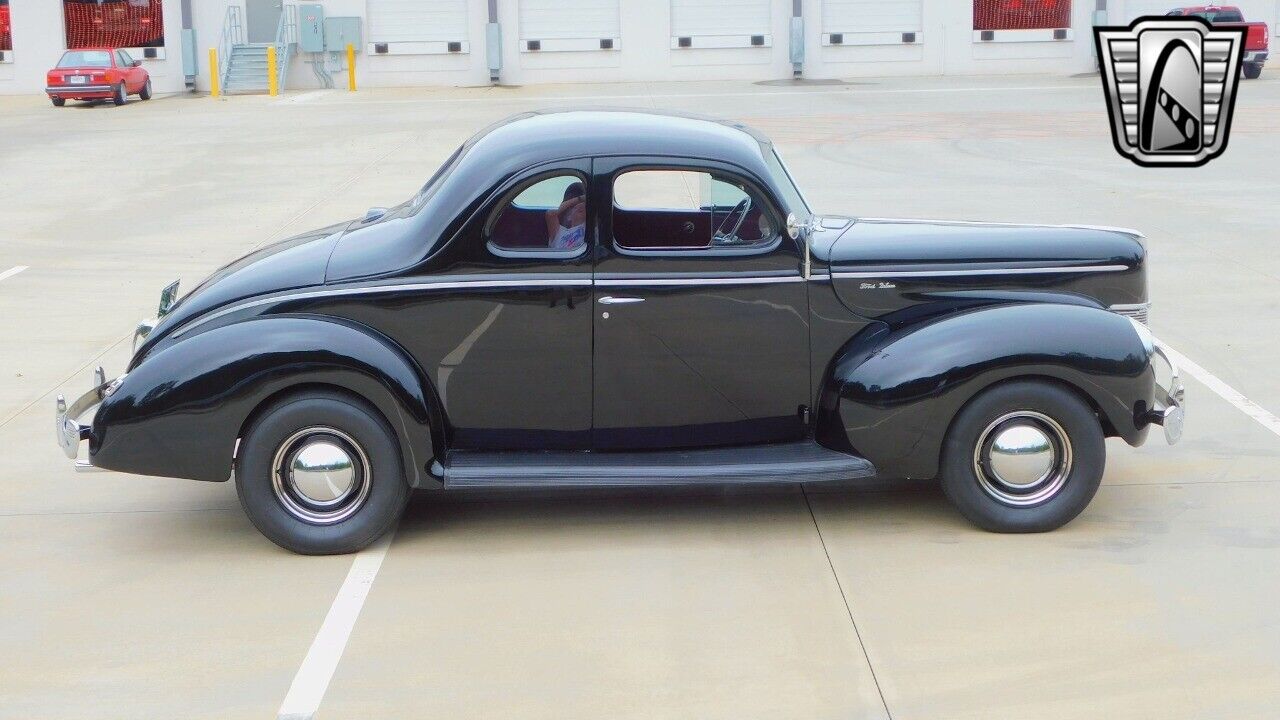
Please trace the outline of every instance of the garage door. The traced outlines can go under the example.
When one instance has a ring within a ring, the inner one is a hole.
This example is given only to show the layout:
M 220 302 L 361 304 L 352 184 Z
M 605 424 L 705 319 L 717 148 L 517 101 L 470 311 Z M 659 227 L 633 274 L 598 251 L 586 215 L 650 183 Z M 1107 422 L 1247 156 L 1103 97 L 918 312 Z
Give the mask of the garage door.
M 380 54 L 425 54 L 469 51 L 467 24 L 467 0 L 367 0 L 369 53 Z
M 569 4 L 561 0 L 519 0 L 519 34 L 522 51 L 549 51 L 618 49 L 620 39 L 619 0 L 575 0 Z
M 1166 15 L 1171 9 L 1184 5 L 1175 0 L 1125 0 L 1123 7 L 1125 23 L 1137 17 L 1149 15 Z
M 771 0 L 671 0 L 672 48 L 737 47 L 768 46 L 772 45 L 770 9 Z
M 923 0 L 822 0 L 822 40 L 824 45 L 912 43 L 921 42 Z

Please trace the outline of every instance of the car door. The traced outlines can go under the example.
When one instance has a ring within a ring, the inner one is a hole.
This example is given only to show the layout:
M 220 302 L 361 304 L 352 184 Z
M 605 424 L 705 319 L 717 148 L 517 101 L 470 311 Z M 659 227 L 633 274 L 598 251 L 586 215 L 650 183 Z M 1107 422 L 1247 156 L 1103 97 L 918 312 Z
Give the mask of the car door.
M 397 332 L 430 375 L 452 428 L 451 448 L 474 450 L 584 450 L 590 447 L 591 413 L 591 260 L 588 248 L 593 239 L 587 220 L 590 160 L 573 160 L 532 168 L 506 181 L 463 231 L 433 262 L 432 274 L 420 278 L 424 284 L 457 279 L 457 287 L 432 291 L 422 302 L 408 301 L 399 310 L 422 330 Z
M 116 62 L 126 86 L 126 92 L 133 94 L 141 90 L 143 72 L 141 68 L 133 66 L 133 59 L 124 50 L 116 50 Z
M 746 171 L 714 162 L 640 158 L 597 158 L 594 162 L 594 193 L 599 199 L 599 239 L 594 270 L 593 446 L 601 450 L 688 447 L 777 442 L 801 439 L 805 432 L 805 409 L 810 397 L 808 298 L 800 244 L 785 234 L 782 207 Z

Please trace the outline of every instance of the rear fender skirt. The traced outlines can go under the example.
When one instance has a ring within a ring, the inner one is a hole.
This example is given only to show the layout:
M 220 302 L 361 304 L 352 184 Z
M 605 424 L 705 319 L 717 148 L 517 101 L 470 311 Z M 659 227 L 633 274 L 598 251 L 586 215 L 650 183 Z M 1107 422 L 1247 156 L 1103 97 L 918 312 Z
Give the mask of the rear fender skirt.
M 398 433 L 407 479 L 416 487 L 437 485 L 425 470 L 433 458 L 433 430 L 439 437 L 444 421 L 433 387 L 411 358 L 397 345 L 370 328 L 346 320 L 312 315 L 286 315 L 248 320 L 198 333 L 159 350 L 131 371 L 114 394 L 105 400 L 93 421 L 89 451 L 95 466 L 131 473 L 221 482 L 230 476 L 235 444 L 244 422 L 264 400 L 301 386 L 328 385 L 356 394 L 374 405 Z
M 1038 377 L 1067 384 L 1088 399 L 1108 426 L 1132 445 L 1144 441 L 1148 423 L 1144 416 L 1153 405 L 1155 393 L 1154 375 L 1147 350 L 1127 318 L 1094 307 L 1058 304 L 1008 304 L 970 310 L 895 328 L 879 323 L 868 326 L 836 354 L 819 393 L 816 436 L 823 445 L 867 457 L 886 477 L 929 478 L 937 475 L 941 448 L 952 419 L 964 404 L 992 384 L 1016 378 Z

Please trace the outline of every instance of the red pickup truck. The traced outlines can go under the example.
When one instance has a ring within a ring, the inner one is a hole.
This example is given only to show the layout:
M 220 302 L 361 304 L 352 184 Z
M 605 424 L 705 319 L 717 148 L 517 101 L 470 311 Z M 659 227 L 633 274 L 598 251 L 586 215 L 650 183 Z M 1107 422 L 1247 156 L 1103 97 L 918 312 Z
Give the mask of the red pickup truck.
M 1268 57 L 1269 41 L 1269 30 L 1265 22 L 1246 22 L 1239 8 L 1232 6 L 1207 5 L 1178 8 L 1166 13 L 1170 16 L 1193 16 L 1203 18 L 1215 26 L 1236 27 L 1247 27 L 1246 43 L 1243 60 L 1243 75 L 1249 79 L 1258 79 Z

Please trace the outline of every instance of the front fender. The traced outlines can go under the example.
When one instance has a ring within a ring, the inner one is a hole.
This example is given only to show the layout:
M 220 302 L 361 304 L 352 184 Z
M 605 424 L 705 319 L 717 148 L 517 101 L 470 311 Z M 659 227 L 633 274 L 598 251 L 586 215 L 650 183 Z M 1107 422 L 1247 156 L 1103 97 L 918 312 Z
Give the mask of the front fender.
M 438 401 L 424 374 L 400 347 L 370 328 L 339 318 L 300 315 L 257 318 L 217 328 L 182 339 L 152 354 L 130 372 L 116 391 L 103 402 L 94 419 L 89 440 L 90 461 L 96 466 L 125 472 L 213 481 L 225 480 L 230 476 L 235 443 L 246 420 L 263 401 L 288 389 L 308 385 L 327 385 L 356 393 L 375 406 L 398 433 L 408 481 L 421 487 L 433 454 L 432 426 L 441 429 Z
M 825 445 L 857 453 L 871 460 L 884 477 L 930 478 L 937 475 L 942 444 L 953 417 L 971 398 L 995 383 L 1016 378 L 1039 376 L 1069 385 L 1094 407 L 1109 434 L 1117 434 L 1135 446 L 1144 441 L 1149 422 L 1144 418 L 1155 399 L 1155 380 L 1149 352 L 1127 318 L 1095 307 L 1057 304 L 1014 304 L 972 310 L 894 329 L 878 323 L 858 334 L 834 357 L 819 396 L 818 439 Z

